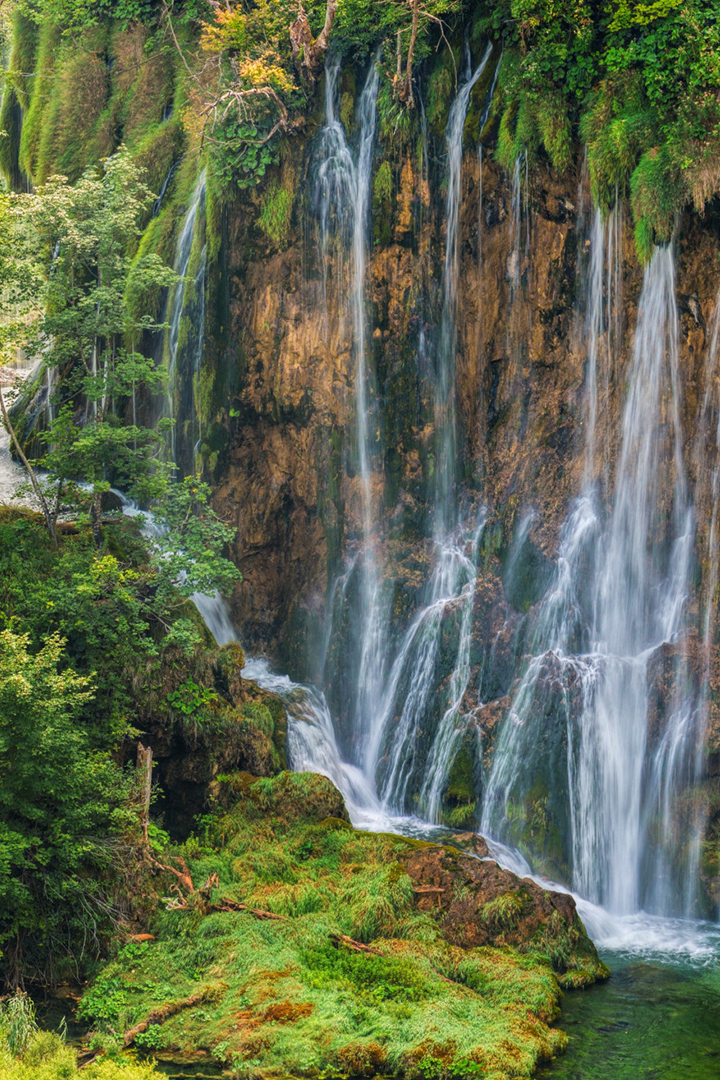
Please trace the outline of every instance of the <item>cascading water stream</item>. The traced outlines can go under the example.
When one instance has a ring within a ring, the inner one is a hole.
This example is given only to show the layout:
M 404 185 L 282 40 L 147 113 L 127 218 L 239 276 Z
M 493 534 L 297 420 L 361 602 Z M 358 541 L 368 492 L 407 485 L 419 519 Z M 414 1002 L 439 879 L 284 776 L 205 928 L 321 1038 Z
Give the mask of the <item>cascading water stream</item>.
M 177 243 L 174 269 L 178 276 L 178 280 L 171 292 L 168 301 L 169 326 L 167 342 L 168 383 L 167 406 L 167 413 L 173 420 L 177 420 L 177 371 L 181 321 L 185 305 L 186 280 L 190 264 L 198 214 L 204 212 L 206 189 L 206 171 L 203 169 L 199 177 L 190 202 Z M 201 259 L 202 281 L 198 283 L 202 296 L 203 325 L 204 323 L 204 289 L 205 249 L 203 248 Z M 174 423 L 170 433 L 171 454 L 172 460 L 176 460 L 177 441 Z M 198 335 L 197 349 L 201 354 L 203 343 L 203 330 Z
M 435 539 L 442 542 L 457 525 L 455 494 L 457 459 L 456 387 L 455 380 L 457 341 L 457 312 L 460 257 L 459 244 L 459 225 L 464 128 L 471 94 L 491 55 L 492 47 L 488 45 L 482 60 L 473 73 L 468 69 L 465 81 L 460 87 L 449 113 L 446 132 L 448 164 L 448 182 L 446 212 L 446 237 L 442 284 L 443 302 L 436 365 L 435 408 L 436 481 L 433 527 Z
M 377 58 L 373 58 L 358 104 L 356 122 L 358 131 L 356 147 L 351 148 L 337 110 L 339 60 L 329 64 L 326 70 L 325 98 L 326 120 L 318 140 L 317 203 L 319 207 L 320 243 L 327 313 L 327 270 L 332 232 L 337 232 L 338 280 L 343 281 L 345 245 L 350 247 L 350 308 L 353 340 L 357 475 L 360 481 L 360 557 L 356 564 L 360 579 L 361 605 L 360 609 L 361 629 L 353 726 L 358 764 L 362 757 L 363 736 L 367 733 L 379 708 L 385 660 L 385 639 L 386 617 L 377 545 L 378 522 L 379 420 L 374 375 L 368 357 L 368 322 L 366 308 L 366 285 L 372 176 L 376 131 L 376 111 L 379 77 Z
M 474 72 L 469 69 L 450 110 L 446 131 L 448 174 L 445 257 L 442 284 L 443 303 L 436 359 L 435 406 L 436 467 L 433 532 L 437 560 L 427 587 L 425 604 L 412 620 L 390 671 L 368 743 L 367 772 L 375 777 L 384 805 L 396 812 L 407 812 L 410 781 L 421 776 L 420 804 L 427 819 L 436 820 L 440 811 L 442 791 L 464 726 L 457 722 L 469 678 L 469 655 L 478 544 L 486 516 L 483 512 L 470 529 L 459 524 L 456 502 L 456 452 L 457 442 L 455 368 L 459 263 L 459 224 L 463 134 L 471 92 L 483 72 L 492 52 L 490 45 Z M 457 645 L 447 701 L 443 705 L 437 691 L 437 665 L 443 628 L 450 610 L 457 615 Z M 434 731 L 428 734 L 435 710 L 440 709 Z M 428 747 L 421 751 L 423 731 L 429 739 Z
M 693 729 L 701 710 L 679 690 L 672 698 L 663 731 L 650 742 L 648 714 L 649 663 L 659 648 L 684 638 L 694 519 L 684 470 L 679 412 L 680 394 L 672 248 L 658 249 L 645 273 L 624 411 L 613 506 L 606 528 L 601 532 L 592 491 L 598 388 L 607 385 L 599 372 L 600 347 L 604 350 L 603 367 L 608 364 L 611 319 L 603 317 L 602 224 L 595 215 L 587 323 L 588 365 L 585 490 L 564 525 L 555 580 L 541 604 L 531 640 L 532 654 L 499 739 L 485 793 L 482 829 L 517 844 L 525 822 L 522 809 L 530 791 L 545 783 L 554 793 L 556 814 L 567 814 L 570 835 L 566 853 L 575 890 L 621 914 L 635 912 L 642 904 L 661 914 L 690 911 L 691 890 L 682 879 L 689 865 L 671 868 L 656 829 L 671 831 L 674 800 L 692 768 Z M 550 692 L 558 696 L 564 734 L 542 731 L 539 699 Z M 556 760 L 565 741 L 564 765 L 541 760 L 543 743 L 555 737 Z M 680 669 L 675 684 L 686 684 Z

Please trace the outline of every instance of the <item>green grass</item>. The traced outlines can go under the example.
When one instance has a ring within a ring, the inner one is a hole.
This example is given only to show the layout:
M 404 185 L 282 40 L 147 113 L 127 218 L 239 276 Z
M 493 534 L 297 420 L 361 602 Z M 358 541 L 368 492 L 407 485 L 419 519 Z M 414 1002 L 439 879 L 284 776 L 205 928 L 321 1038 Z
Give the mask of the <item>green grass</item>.
M 212 912 L 203 898 L 191 896 L 188 910 L 164 910 L 152 928 L 158 939 L 148 944 L 128 944 L 104 970 L 83 1000 L 80 1015 L 94 1026 L 97 1041 L 106 1043 L 147 1016 L 153 1008 L 203 992 L 203 1004 L 177 1013 L 148 1035 L 154 1047 L 171 1052 L 205 1050 L 239 1076 L 289 1074 L 325 1069 L 327 1075 L 402 1074 L 410 1078 L 479 1076 L 494 1080 L 529 1076 L 536 1062 L 562 1051 L 566 1037 L 550 1026 L 558 1013 L 562 992 L 548 956 L 505 948 L 459 948 L 444 940 L 441 912 L 419 912 L 403 859 L 417 847 L 401 837 L 360 833 L 349 825 L 340 796 L 326 779 L 312 774 L 285 774 L 260 781 L 241 773 L 218 781 L 216 795 L 223 808 L 207 821 L 204 838 L 193 838 L 180 849 L 198 885 L 217 872 L 220 884 L 212 892 L 213 904 L 224 896 L 284 918 L 263 920 L 243 911 Z M 502 927 L 513 919 L 516 897 L 488 906 L 487 917 Z M 337 943 L 341 934 L 374 950 L 364 953 Z M 548 952 L 562 935 L 548 930 Z
M 63 1038 L 58 1034 L 39 1030 L 35 1018 L 34 1006 L 27 995 L 19 993 L 0 1002 L 0 1074 L 4 1080 L 73 1080 L 80 1077 L 91 1080 L 154 1080 L 159 1076 L 152 1065 L 135 1063 L 127 1058 L 119 1061 L 103 1060 L 92 1063 L 81 1071 L 78 1067 L 76 1049 L 66 1046 Z

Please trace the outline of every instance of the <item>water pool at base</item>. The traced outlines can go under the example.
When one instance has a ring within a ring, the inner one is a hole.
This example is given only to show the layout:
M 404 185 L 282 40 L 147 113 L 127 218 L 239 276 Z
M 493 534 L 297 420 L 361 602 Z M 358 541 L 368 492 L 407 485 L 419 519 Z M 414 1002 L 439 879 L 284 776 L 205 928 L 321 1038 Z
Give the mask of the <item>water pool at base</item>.
M 720 971 L 716 961 L 703 967 L 632 958 L 611 952 L 601 952 L 602 957 L 612 971 L 611 979 L 586 990 L 566 993 L 558 1026 L 569 1036 L 566 1052 L 536 1074 L 540 1080 L 720 1080 Z

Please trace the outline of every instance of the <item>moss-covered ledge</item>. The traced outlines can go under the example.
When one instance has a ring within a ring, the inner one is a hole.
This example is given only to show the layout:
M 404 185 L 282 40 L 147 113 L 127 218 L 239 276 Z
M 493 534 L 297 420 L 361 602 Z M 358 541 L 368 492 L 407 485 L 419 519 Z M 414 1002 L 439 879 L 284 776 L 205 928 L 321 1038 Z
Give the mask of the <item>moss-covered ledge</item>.
M 562 1051 L 567 1037 L 552 1026 L 563 998 L 560 982 L 580 985 L 607 974 L 576 915 L 572 898 L 550 894 L 488 862 L 451 848 L 353 830 L 340 794 L 324 776 L 284 773 L 274 778 L 228 777 L 217 793 L 226 809 L 219 811 L 203 840 L 192 839 L 173 853 L 183 858 L 193 882 L 206 885 L 166 906 L 151 928 L 155 941 L 126 944 L 85 995 L 80 1014 L 95 1028 L 95 1041 L 106 1045 L 152 1016 L 168 1017 L 143 1028 L 134 1043 L 175 1058 L 204 1052 L 229 1068 L 233 1076 L 327 1075 L 333 1076 L 480 1077 L 496 1080 L 530 1075 L 537 1063 Z

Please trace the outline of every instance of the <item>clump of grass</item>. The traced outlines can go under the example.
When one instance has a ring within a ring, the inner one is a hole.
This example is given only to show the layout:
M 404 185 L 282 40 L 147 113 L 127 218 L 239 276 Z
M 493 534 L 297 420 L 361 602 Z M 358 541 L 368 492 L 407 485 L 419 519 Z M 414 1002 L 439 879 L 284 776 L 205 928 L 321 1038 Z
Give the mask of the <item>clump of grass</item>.
M 485 904 L 482 910 L 482 920 L 498 932 L 511 931 L 517 927 L 523 910 L 523 900 L 517 893 L 507 893 Z
M 0 1002 L 0 1074 L 4 1080 L 72 1080 L 82 1077 L 86 1080 L 156 1080 L 158 1074 L 153 1066 L 138 1064 L 125 1059 L 116 1061 L 106 1060 L 93 1063 L 81 1072 L 78 1068 L 76 1050 L 66 1045 L 61 1035 L 39 1030 L 36 1020 L 34 1005 L 26 994 L 19 992 Z
M 38 1033 L 38 1027 L 36 1021 L 34 1004 L 27 994 L 19 992 L 0 1003 L 0 1045 L 6 1046 L 7 1051 L 14 1056 L 19 1056 L 25 1052 L 31 1039 Z

